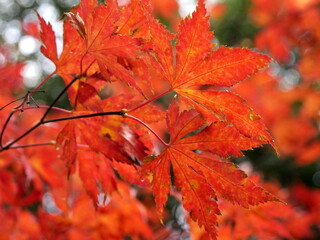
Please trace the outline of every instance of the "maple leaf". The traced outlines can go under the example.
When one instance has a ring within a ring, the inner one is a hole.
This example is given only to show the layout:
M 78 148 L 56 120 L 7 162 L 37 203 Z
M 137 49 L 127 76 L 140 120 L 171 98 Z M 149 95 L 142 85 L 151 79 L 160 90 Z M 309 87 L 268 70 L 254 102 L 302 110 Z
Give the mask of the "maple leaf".
M 306 217 L 302 212 L 297 210 L 292 204 L 285 205 L 279 202 L 271 202 L 257 206 L 251 207 L 250 209 L 242 208 L 231 204 L 228 201 L 222 200 L 218 202 L 222 215 L 218 217 L 219 227 L 218 232 L 219 238 L 233 240 L 248 239 L 253 236 L 257 239 L 268 239 L 272 238 L 281 239 L 283 238 L 288 239 L 295 239 L 296 236 L 292 235 L 290 228 L 291 222 L 299 219 L 299 228 L 304 232 L 304 225 L 308 225 L 301 222 L 301 217 Z M 258 184 L 263 186 L 275 195 L 282 199 L 286 199 L 286 196 L 275 183 L 260 182 L 258 176 L 251 176 L 249 179 Z M 202 229 L 197 226 L 191 221 L 189 221 L 193 239 L 209 239 L 209 235 Z
M 247 178 L 246 174 L 237 168 L 234 164 L 221 160 L 218 156 L 226 157 L 228 155 L 241 155 L 241 150 L 249 149 L 253 146 L 259 146 L 263 141 L 241 135 L 234 126 L 219 122 L 210 125 L 201 130 L 205 123 L 200 114 L 195 111 L 183 111 L 181 115 L 177 101 L 173 101 L 169 109 L 167 117 L 167 123 L 170 135 L 170 142 L 168 146 L 157 158 L 152 161 L 145 163 L 144 171 L 153 173 L 153 190 L 160 215 L 162 215 L 164 205 L 167 200 L 171 185 L 170 166 L 173 168 L 174 180 L 174 185 L 181 190 L 183 200 L 183 204 L 186 210 L 190 212 L 191 217 L 206 229 L 210 234 L 213 239 L 216 239 L 216 216 L 219 212 L 216 193 L 232 202 L 247 208 L 264 202 L 277 200 L 277 198 L 255 184 Z M 209 150 L 216 155 L 195 153 L 196 150 Z M 192 136 L 188 137 L 188 134 L 199 131 L 200 128 L 201 131 Z
M 75 29 L 67 22 L 64 23 L 64 35 L 63 48 L 62 53 L 58 56 L 55 34 L 50 23 L 46 23 L 44 19 L 37 13 L 40 22 L 41 32 L 41 38 L 43 45 L 41 48 L 41 52 L 55 64 L 56 68 L 55 73 L 59 74 L 64 78 L 70 78 L 69 74 L 76 74 L 80 72 L 80 61 L 83 55 L 85 47 L 84 43 L 79 35 Z
M 136 83 L 134 78 L 128 70 L 118 62 L 118 58 L 124 58 L 133 59 L 137 57 L 138 47 L 139 43 L 138 40 L 128 36 L 116 34 L 116 22 L 120 17 L 120 11 L 116 0 L 109 0 L 106 4 L 100 4 L 95 0 L 88 0 L 86 1 L 82 1 L 78 7 L 74 9 L 75 13 L 71 12 L 66 15 L 69 19 L 73 27 L 77 30 L 81 37 L 85 42 L 86 45 L 84 54 L 88 54 L 93 56 L 96 59 L 102 74 L 106 79 L 109 79 L 109 72 L 121 80 L 128 83 L 135 88 L 143 95 L 142 91 Z
M 41 48 L 42 53 L 52 61 L 56 67 L 55 73 L 59 74 L 67 84 L 73 79 L 73 75 L 80 73 L 95 60 L 98 61 L 91 67 L 90 72 L 94 73 L 100 70 L 101 74 L 106 80 L 110 80 L 111 75 L 116 77 L 116 78 L 129 84 L 138 90 L 144 96 L 143 92 L 137 84 L 133 73 L 119 62 L 119 59 L 136 59 L 139 49 L 140 44 L 138 40 L 126 35 L 121 35 L 117 33 L 117 27 L 116 23 L 121 16 L 116 0 L 108 1 L 107 5 L 99 3 L 95 0 L 84 1 L 65 15 L 69 21 L 64 21 L 64 40 L 62 54 L 58 56 L 55 36 L 50 23 L 46 23 L 42 17 L 38 14 L 41 28 L 41 38 L 43 45 Z M 77 90 L 77 86 L 72 86 L 69 90 L 69 97 L 73 104 Z
M 43 45 L 41 47 L 41 52 L 54 63 L 57 65 L 58 59 L 57 52 L 57 48 L 55 34 L 50 23 L 46 23 L 44 19 L 36 12 L 39 20 L 40 22 L 41 32 L 40 32 Z
M 80 119 L 77 123 L 77 127 L 81 132 L 81 134 L 85 141 L 90 147 L 93 150 L 101 153 L 108 158 L 116 160 L 121 162 L 132 163 L 130 156 L 135 157 L 134 152 L 139 156 L 143 154 L 137 151 L 135 152 L 131 142 L 124 138 L 124 134 L 127 129 L 123 124 L 116 119 L 110 118 L 104 120 L 96 118 L 97 119 Z
M 62 154 L 61 158 L 65 161 L 70 174 L 74 173 L 75 170 L 74 165 L 77 155 L 77 147 L 75 129 L 74 124 L 71 120 L 61 131 L 57 137 L 56 144 L 57 148 L 62 146 Z
M 88 66 L 94 60 L 93 56 L 87 54 L 84 58 L 85 47 L 85 43 L 81 37 L 76 30 L 69 22 L 65 21 L 63 27 L 63 47 L 62 51 L 60 55 L 58 55 L 55 34 L 50 23 L 46 23 L 44 19 L 38 14 L 38 18 L 40 22 L 41 32 L 41 38 L 43 45 L 41 48 L 41 52 L 54 63 L 56 68 L 52 74 L 59 74 L 63 79 L 66 85 L 68 85 L 74 77 L 74 75 L 81 73 L 81 66 Z M 68 89 L 68 95 L 71 103 L 73 104 L 76 98 L 78 88 L 75 84 Z M 98 71 L 98 66 L 93 65 L 91 68 L 93 72 Z
M 80 131 L 84 139 L 93 150 L 100 152 L 109 158 L 121 162 L 132 163 L 131 159 L 133 158 L 140 161 L 146 156 L 146 146 L 141 142 L 139 134 L 127 122 L 124 118 L 117 116 L 109 116 L 106 118 L 94 118 L 80 119 L 76 122 L 76 126 Z M 118 95 L 101 100 L 96 91 L 92 86 L 84 82 L 80 82 L 79 87 L 81 90 L 78 95 L 78 105 L 74 115 L 90 114 L 94 113 L 98 114 L 102 112 L 114 111 L 125 108 L 136 102 L 133 95 L 128 94 Z M 159 121 L 161 117 L 164 117 L 164 113 L 159 109 L 154 106 L 147 106 L 141 111 L 133 111 L 134 115 L 139 117 L 145 114 L 155 114 L 160 116 L 150 117 L 146 116 L 143 118 L 146 122 Z
M 79 166 L 79 174 L 81 178 L 85 188 L 91 197 L 92 197 L 96 204 L 98 204 L 98 196 L 101 190 L 106 194 L 110 193 L 116 189 L 116 178 L 114 174 L 113 170 L 109 163 L 108 159 L 104 158 L 103 155 L 99 155 L 94 152 L 90 151 L 80 151 L 78 156 Z
M 147 15 L 149 23 L 152 42 L 156 60 L 163 79 L 170 83 L 171 89 L 179 95 L 184 105 L 189 109 L 195 108 L 202 113 L 208 122 L 217 121 L 227 121 L 233 124 L 242 133 L 251 137 L 259 137 L 266 142 L 274 145 L 271 136 L 267 131 L 259 116 L 256 114 L 245 104 L 243 99 L 231 93 L 223 91 L 201 91 L 195 89 L 205 85 L 211 85 L 215 87 L 229 87 L 245 79 L 250 75 L 255 73 L 261 68 L 266 67 L 268 62 L 270 62 L 270 58 L 247 49 L 241 48 L 234 48 L 220 47 L 214 51 L 212 42 L 213 37 L 213 33 L 209 31 L 209 25 L 205 7 L 203 1 L 199 1 L 198 7 L 195 12 L 180 23 L 178 34 L 176 39 L 177 43 L 175 49 L 170 42 L 175 38 L 167 30 L 149 15 Z
M 120 17 L 116 24 L 118 26 L 117 33 L 119 34 L 132 36 L 136 38 L 140 37 L 142 38 L 146 38 L 149 34 L 149 29 L 147 24 L 147 20 L 144 15 L 144 11 L 146 11 L 151 12 L 151 8 L 149 0 L 132 0 L 128 3 L 129 4 L 124 6 L 120 9 L 121 13 Z

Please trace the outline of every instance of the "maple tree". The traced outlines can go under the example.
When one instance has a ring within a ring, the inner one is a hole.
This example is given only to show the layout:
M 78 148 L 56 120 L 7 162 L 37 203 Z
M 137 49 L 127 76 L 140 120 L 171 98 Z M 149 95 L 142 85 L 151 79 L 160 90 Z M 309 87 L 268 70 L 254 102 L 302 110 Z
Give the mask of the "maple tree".
M 313 125 L 306 123 L 304 130 L 307 134 L 296 133 L 302 143 L 294 147 L 281 143 L 276 146 L 261 117 L 239 96 L 230 88 L 252 75 L 258 74 L 235 89 L 250 100 L 256 96 L 254 90 L 260 77 L 263 82 L 269 76 L 264 68 L 268 68 L 272 60 L 268 56 L 245 48 L 218 46 L 213 43 L 214 35 L 211 30 L 204 1 L 200 0 L 195 11 L 179 23 L 176 34 L 172 33 L 154 17 L 153 5 L 147 0 L 132 0 L 127 3 L 110 0 L 100 3 L 95 0 L 83 0 L 63 16 L 64 39 L 62 52 L 58 54 L 55 34 L 50 23 L 37 13 L 40 26 L 41 52 L 54 63 L 55 69 L 34 89 L 27 92 L 24 97 L 17 99 L 6 89 L 18 88 L 21 76 L 9 74 L 21 68 L 22 64 L 11 64 L 9 58 L 0 69 L 3 73 L 0 82 L 8 88 L 1 89 L 1 97 L 0 170 L 0 202 L 2 206 L 0 214 L 9 219 L 0 231 L 1 238 L 28 238 L 39 239 L 43 236 L 50 239 L 122 239 L 129 236 L 133 239 L 152 239 L 177 238 L 174 231 L 162 226 L 173 217 L 166 207 L 172 197 L 179 201 L 188 214 L 187 218 L 193 238 L 236 239 L 233 233 L 238 234 L 237 239 L 248 238 L 251 234 L 266 240 L 269 236 L 290 238 L 299 236 L 294 231 L 295 220 L 305 215 L 296 211 L 291 205 L 284 207 L 283 201 L 289 201 L 275 185 L 259 183 L 257 179 L 249 177 L 231 161 L 229 157 L 242 157 L 243 151 L 269 144 L 278 152 L 285 154 L 298 152 L 314 138 L 316 130 Z M 288 96 L 275 93 L 275 84 L 264 89 L 268 98 L 292 101 L 309 95 L 308 102 L 301 111 L 299 122 L 287 119 L 282 123 L 273 123 L 274 119 L 262 110 L 268 111 L 268 105 L 257 106 L 277 140 L 289 138 L 282 124 L 303 124 L 314 118 L 318 108 L 313 107 L 319 93 L 310 94 L 310 89 L 303 88 Z M 36 95 L 41 93 L 44 84 L 57 74 L 62 78 L 66 86 L 49 105 L 31 104 Z M 318 144 L 316 139 L 310 150 L 298 156 L 301 161 L 311 161 L 317 153 Z M 163 10 L 168 1 L 153 1 L 156 11 L 169 18 L 172 12 Z M 66 93 L 73 110 L 56 107 L 58 100 Z M 317 216 L 311 216 L 306 221 L 302 237 L 311 235 L 308 227 Z M 246 220 L 233 229 L 229 221 L 242 222 L 238 219 Z M 259 222 L 257 226 L 247 230 L 244 225 Z M 279 109 L 284 119 L 289 110 Z M 276 214 L 279 207 L 283 212 L 281 218 Z M 308 65 L 300 67 L 309 74 Z M 277 232 L 273 230 L 270 222 L 277 227 Z M 294 191 L 309 191 L 299 187 Z M 176 9 L 177 4 L 171 4 L 172 9 Z M 33 227 L 25 227 L 30 221 Z

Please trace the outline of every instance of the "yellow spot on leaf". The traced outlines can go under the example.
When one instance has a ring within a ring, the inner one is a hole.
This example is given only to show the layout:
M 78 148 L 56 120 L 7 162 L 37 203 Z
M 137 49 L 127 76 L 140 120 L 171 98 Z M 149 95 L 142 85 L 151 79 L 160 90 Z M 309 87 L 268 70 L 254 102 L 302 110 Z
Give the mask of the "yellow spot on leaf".
M 255 119 L 255 115 L 252 113 L 250 113 L 249 116 L 250 120 L 254 121 Z
M 194 189 L 198 189 L 199 185 L 199 182 L 195 180 L 192 179 L 189 181 L 192 188 Z
M 113 140 L 115 139 L 115 132 L 108 128 L 104 127 L 102 127 L 100 131 L 100 133 L 101 135 L 110 139 Z

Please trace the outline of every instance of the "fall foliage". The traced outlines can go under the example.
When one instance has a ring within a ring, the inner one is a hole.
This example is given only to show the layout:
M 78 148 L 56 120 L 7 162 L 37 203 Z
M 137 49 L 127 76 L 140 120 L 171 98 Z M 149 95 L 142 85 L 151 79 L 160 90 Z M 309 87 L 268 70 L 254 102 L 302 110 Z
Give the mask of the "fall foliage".
M 249 12 L 254 25 L 261 28 L 253 43 L 259 52 L 239 45 L 233 47 L 223 46 L 211 30 L 210 20 L 224 21 L 223 15 L 228 13 L 228 1 L 221 3 L 208 14 L 204 0 L 199 0 L 194 13 L 180 20 L 175 14 L 178 8 L 177 1 L 139 0 L 124 1 L 108 0 L 101 3 L 96 0 L 81 0 L 79 4 L 63 14 L 63 46 L 60 54 L 52 25 L 36 11 L 40 32 L 35 31 L 33 24 L 28 25 L 26 32 L 41 40 L 41 53 L 55 65 L 55 70 L 41 81 L 34 89 L 25 90 L 22 81 L 21 71 L 23 63 L 11 61 L 9 49 L 0 48 L 0 95 L 0 125 L 0 214 L 6 221 L 0 228 L 0 239 L 177 239 L 190 237 L 194 239 L 316 239 L 320 234 L 320 190 L 308 187 L 300 181 L 288 186 L 267 174 L 255 172 L 253 163 L 245 173 L 245 159 L 258 148 L 268 152 L 280 163 L 292 158 L 296 167 L 317 163 L 320 157 L 319 124 L 320 99 L 319 72 L 316 65 L 319 46 L 319 25 L 309 19 L 320 19 L 317 1 L 278 1 L 277 5 L 265 0 L 252 0 Z M 57 75 L 63 79 L 64 87 L 49 103 L 37 102 L 37 95 L 45 94 L 47 82 L 54 81 Z M 66 94 L 70 107 L 57 107 L 57 103 Z M 171 24 L 172 31 L 159 21 L 158 16 L 166 18 Z M 293 74 L 300 75 L 297 82 L 285 81 Z M 294 51 L 299 51 L 299 56 L 293 57 Z

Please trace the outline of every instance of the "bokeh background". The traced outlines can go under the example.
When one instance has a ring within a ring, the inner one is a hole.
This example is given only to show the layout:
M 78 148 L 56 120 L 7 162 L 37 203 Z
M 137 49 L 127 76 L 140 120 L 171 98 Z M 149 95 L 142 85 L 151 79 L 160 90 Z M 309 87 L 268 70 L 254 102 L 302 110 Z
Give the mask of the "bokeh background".
M 247 100 L 249 105 L 264 118 L 267 126 L 276 142 L 278 154 L 268 146 L 246 152 L 245 157 L 234 159 L 246 172 L 259 172 L 263 180 L 277 184 L 295 210 L 299 212 L 296 221 L 287 226 L 294 239 L 320 239 L 320 100 L 320 1 L 316 0 L 213 0 L 207 2 L 208 11 L 215 36 L 215 44 L 250 48 L 267 54 L 274 59 L 269 69 L 264 70 L 231 89 Z M 59 21 L 63 13 L 76 4 L 78 0 L 0 0 L 0 78 L 10 81 L 15 85 L 21 80 L 25 88 L 32 89 L 42 79 L 54 70 L 54 65 L 42 55 L 39 49 L 41 45 L 37 18 L 34 9 L 53 25 L 57 37 L 58 51 L 61 51 L 62 41 L 62 21 Z M 155 14 L 170 30 L 175 31 L 179 20 L 194 10 L 196 3 L 191 0 L 153 0 Z M 57 75 L 52 81 L 48 81 L 44 87 L 48 91 L 43 95 L 36 95 L 37 101 L 50 102 L 63 88 L 63 82 Z M 59 106 L 68 107 L 66 97 L 57 102 Z M 17 97 L 24 91 L 22 87 L 15 89 Z M 168 203 L 174 208 L 175 200 Z M 10 65 L 12 73 L 8 74 Z

